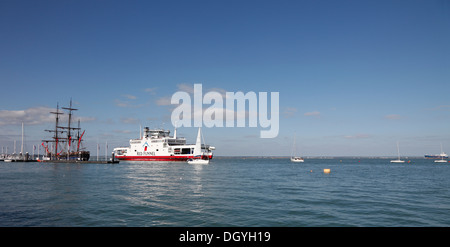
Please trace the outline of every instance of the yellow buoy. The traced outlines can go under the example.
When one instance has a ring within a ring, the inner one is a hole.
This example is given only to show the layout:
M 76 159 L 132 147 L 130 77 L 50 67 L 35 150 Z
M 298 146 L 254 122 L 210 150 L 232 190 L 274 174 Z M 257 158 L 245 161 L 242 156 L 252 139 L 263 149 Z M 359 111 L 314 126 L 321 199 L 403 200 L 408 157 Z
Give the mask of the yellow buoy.
M 324 173 L 330 173 L 331 170 L 329 169 L 324 169 L 324 171 L 323 169 Z

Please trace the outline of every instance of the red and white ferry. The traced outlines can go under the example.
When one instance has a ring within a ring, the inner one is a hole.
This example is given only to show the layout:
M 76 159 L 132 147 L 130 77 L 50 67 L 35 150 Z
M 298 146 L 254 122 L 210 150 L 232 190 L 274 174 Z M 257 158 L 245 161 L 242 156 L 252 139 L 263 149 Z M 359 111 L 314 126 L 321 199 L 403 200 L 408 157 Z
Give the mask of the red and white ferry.
M 143 130 L 143 134 L 140 139 L 130 139 L 130 147 L 122 147 L 114 148 L 114 154 L 116 159 L 131 161 L 186 161 L 194 157 L 195 144 L 186 144 L 186 139 L 182 137 L 177 137 L 175 128 L 174 136 L 170 136 L 170 130 L 156 129 L 150 130 L 147 126 Z M 212 151 L 216 148 L 209 145 L 201 144 L 201 153 L 203 158 L 208 159 L 212 159 Z

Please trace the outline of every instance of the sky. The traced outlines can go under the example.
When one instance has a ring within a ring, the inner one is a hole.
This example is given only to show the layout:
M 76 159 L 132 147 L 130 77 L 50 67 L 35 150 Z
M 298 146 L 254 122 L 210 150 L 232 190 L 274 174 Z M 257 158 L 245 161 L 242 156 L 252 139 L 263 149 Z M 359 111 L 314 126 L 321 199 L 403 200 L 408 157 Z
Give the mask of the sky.
M 68 106 L 71 99 L 82 128 L 86 130 L 84 146 L 95 156 L 98 142 L 103 154 L 106 141 L 110 152 L 114 147 L 127 146 L 130 139 L 138 137 L 140 126 L 173 130 L 171 114 L 176 105 L 170 105 L 170 98 L 177 91 L 191 92 L 195 84 L 202 84 L 203 92 L 279 92 L 279 133 L 276 138 L 260 139 L 261 128 L 203 128 L 205 141 L 216 147 L 215 156 L 289 156 L 296 136 L 296 154 L 306 156 L 397 156 L 397 140 L 403 156 L 417 156 L 440 153 L 441 143 L 445 152 L 450 153 L 450 2 L 405 0 L 391 1 L 305 1 L 174 1 L 38 1 L 2 0 L 0 6 L 0 145 L 12 151 L 15 139 L 20 150 L 21 122 L 25 125 L 25 144 L 27 152 L 51 136 L 43 130 L 54 128 L 54 120 L 49 112 L 59 106 Z M 177 133 L 193 144 L 197 133 L 196 128 L 180 127 Z

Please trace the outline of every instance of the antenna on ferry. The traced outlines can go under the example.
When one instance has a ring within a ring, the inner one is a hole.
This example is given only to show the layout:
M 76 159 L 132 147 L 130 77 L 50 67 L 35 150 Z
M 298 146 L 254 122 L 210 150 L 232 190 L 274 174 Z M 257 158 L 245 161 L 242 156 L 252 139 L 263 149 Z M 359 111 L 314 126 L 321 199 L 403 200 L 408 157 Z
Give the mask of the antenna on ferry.
M 142 139 L 143 138 L 142 133 L 142 126 L 141 124 L 139 129 L 140 131 L 140 135 L 139 139 Z
M 173 138 L 176 139 L 177 137 L 177 122 L 175 122 L 174 131 L 174 133 Z

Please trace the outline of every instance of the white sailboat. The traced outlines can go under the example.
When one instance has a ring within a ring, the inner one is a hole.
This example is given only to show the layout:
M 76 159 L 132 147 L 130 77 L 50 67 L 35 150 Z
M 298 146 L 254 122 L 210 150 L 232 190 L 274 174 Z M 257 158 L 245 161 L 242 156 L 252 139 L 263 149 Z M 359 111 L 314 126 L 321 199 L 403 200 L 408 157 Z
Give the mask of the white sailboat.
M 193 158 L 188 160 L 187 161 L 188 164 L 193 164 L 204 165 L 209 164 L 209 159 L 202 159 L 201 142 L 201 128 L 199 128 L 195 146 L 194 149 Z
M 398 159 L 396 160 L 392 160 L 389 162 L 394 163 L 404 163 L 405 161 L 400 159 L 399 144 L 398 140 L 397 142 L 398 155 Z
M 293 148 L 291 153 L 291 157 L 290 158 L 291 162 L 304 162 L 304 159 L 301 157 L 299 157 L 295 156 L 296 149 L 295 142 L 296 138 L 294 134 L 294 139 Z
M 436 160 L 433 162 L 438 163 L 447 163 L 447 160 L 444 160 L 445 155 L 446 155 L 443 151 L 442 146 L 442 142 L 441 145 L 441 159 Z

